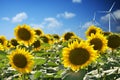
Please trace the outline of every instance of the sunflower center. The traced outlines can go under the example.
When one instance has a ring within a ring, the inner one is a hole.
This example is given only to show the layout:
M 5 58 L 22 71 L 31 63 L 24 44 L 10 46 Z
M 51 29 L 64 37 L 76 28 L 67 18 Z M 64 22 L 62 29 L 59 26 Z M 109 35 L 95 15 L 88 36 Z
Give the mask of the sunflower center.
M 90 44 L 95 46 L 93 48 L 96 50 L 101 50 L 101 49 L 103 45 L 102 41 L 100 40 L 102 39 L 96 38 L 92 39 L 90 42 Z
M 92 33 L 95 34 L 96 34 L 96 30 L 92 29 L 94 30 L 90 30 L 89 35 L 90 37 Z
M 104 36 L 108 36 L 112 33 L 109 32 L 103 32 Z
M 17 54 L 13 57 L 13 61 L 14 65 L 20 68 L 24 68 L 27 64 L 27 60 L 25 56 L 21 54 Z
M 120 46 L 120 37 L 116 35 L 112 35 L 108 37 L 108 45 L 110 48 L 114 48 L 114 49 Z
M 85 63 L 89 60 L 90 55 L 88 51 L 86 49 L 80 48 L 76 48 L 72 50 L 71 51 L 69 57 L 70 62 L 75 65 L 81 65 Z
M 49 39 L 48 38 L 43 36 L 42 38 L 43 42 L 48 43 Z
M 36 48 L 40 47 L 40 41 L 38 40 L 33 43 L 35 49 Z
M 42 34 L 40 30 L 35 30 L 36 34 L 37 35 L 41 35 Z
M 59 36 L 57 35 L 54 36 L 55 39 L 59 39 Z
M 3 40 L 1 39 L 0 38 L 0 43 L 3 44 Z
M 28 30 L 24 28 L 20 28 L 18 31 L 18 34 L 19 38 L 25 41 L 30 40 L 31 36 L 30 30 L 29 32 Z
M 11 43 L 13 46 L 17 46 L 18 44 L 18 42 L 17 41 L 13 39 L 12 41 L 11 39 Z
M 68 40 L 74 35 L 72 33 L 69 33 L 65 34 L 64 38 L 66 39 L 64 40 Z

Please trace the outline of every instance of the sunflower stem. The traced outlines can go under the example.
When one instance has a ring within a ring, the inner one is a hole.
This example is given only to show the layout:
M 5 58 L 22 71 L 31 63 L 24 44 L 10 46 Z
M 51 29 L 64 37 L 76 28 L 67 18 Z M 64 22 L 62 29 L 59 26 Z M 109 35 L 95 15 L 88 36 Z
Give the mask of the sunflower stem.
M 113 61 L 115 58 L 114 49 L 113 48 L 111 54 L 112 56 Z M 112 68 L 113 69 L 114 69 L 113 65 Z
M 99 61 L 97 61 L 97 67 L 98 75 L 100 72 L 100 68 Z
M 22 80 L 25 80 L 25 74 L 23 72 L 22 76 Z
M 112 49 L 112 54 L 114 60 L 116 58 L 116 54 L 114 49 Z
M 114 54 L 114 50 L 112 48 L 112 52 L 111 53 L 113 58 Z

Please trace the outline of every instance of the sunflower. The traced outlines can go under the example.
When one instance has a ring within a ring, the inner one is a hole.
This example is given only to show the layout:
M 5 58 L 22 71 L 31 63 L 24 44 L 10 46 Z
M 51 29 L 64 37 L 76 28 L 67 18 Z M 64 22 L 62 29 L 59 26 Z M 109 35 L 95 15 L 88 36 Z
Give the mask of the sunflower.
M 60 36 L 57 34 L 53 34 L 52 37 L 54 43 L 61 41 L 60 40 Z
M 94 50 L 98 50 L 100 52 L 104 52 L 107 48 L 107 42 L 108 42 L 106 38 L 106 36 L 105 38 L 102 34 L 98 33 L 96 34 L 91 34 L 91 35 L 88 39 L 87 41 L 89 41 L 87 42 L 91 44 L 89 45 L 94 45 L 93 49 L 94 47 Z
M 0 50 L 4 50 L 3 45 L 2 46 L 0 42 Z
M 104 36 L 108 36 L 113 33 L 111 32 L 103 32 Z
M 77 36 L 72 32 L 67 32 L 65 33 L 64 33 L 62 37 L 63 39 L 63 41 L 67 41 L 75 36 Z
M 86 32 L 85 32 L 87 37 L 90 36 L 91 36 L 91 34 L 101 33 L 102 31 L 103 30 L 93 25 L 89 26 L 89 27 Z
M 0 36 L 0 41 L 1 45 L 6 46 L 7 45 L 7 41 L 5 37 L 6 36 Z
M 34 49 L 35 51 L 40 50 L 41 45 L 41 41 L 40 40 L 36 40 L 33 44 Z
M 43 35 L 39 38 L 45 43 L 51 43 L 50 37 L 47 35 Z
M 54 34 L 52 35 L 54 39 L 59 40 L 60 38 L 60 36 L 58 34 Z
M 35 40 L 35 33 L 33 29 L 31 29 L 29 25 L 21 25 L 23 26 L 18 25 L 15 29 L 15 33 L 14 31 L 16 38 L 16 40 L 25 44 L 26 45 L 31 45 Z
M 24 49 L 20 48 L 15 49 L 17 50 L 12 51 L 10 55 L 8 55 L 8 57 L 10 61 L 11 66 L 17 70 L 22 73 L 29 73 L 32 69 L 34 63 L 33 58 L 34 57 L 30 54 L 31 53 L 27 51 L 23 48 Z
M 36 35 L 39 36 L 43 35 L 44 34 L 42 30 L 40 29 L 36 29 L 34 30 Z
M 119 47 L 120 47 L 120 36 L 116 34 L 112 34 L 108 36 L 108 47 L 113 48 L 111 49 L 115 49 Z
M 83 39 L 77 36 L 69 40 L 69 43 L 72 43 L 77 40 L 79 43 L 83 40 Z
M 90 46 L 87 42 L 81 41 L 80 44 L 77 40 L 72 43 L 67 45 L 69 46 L 64 48 L 63 49 L 62 53 L 63 57 L 62 58 L 64 66 L 66 67 L 70 67 L 73 71 L 78 71 L 78 70 L 83 68 L 90 64 L 93 60 L 94 62 L 97 57 L 98 57 L 97 53 L 98 52 L 94 50 L 92 46 Z
M 11 45 L 15 46 L 19 45 L 19 44 L 17 40 L 13 38 L 13 39 L 10 40 L 11 44 Z
M 12 46 L 9 40 L 8 39 L 7 44 L 5 48 L 6 50 L 10 50 Z

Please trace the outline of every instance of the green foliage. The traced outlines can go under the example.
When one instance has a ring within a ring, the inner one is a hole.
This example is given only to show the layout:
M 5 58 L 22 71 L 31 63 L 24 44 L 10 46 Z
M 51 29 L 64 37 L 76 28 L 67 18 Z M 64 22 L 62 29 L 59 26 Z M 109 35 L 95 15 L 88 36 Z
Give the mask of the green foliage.
M 105 53 L 101 53 L 99 58 L 94 62 L 86 67 L 87 68 L 82 69 L 77 72 L 74 72 L 70 69 L 68 69 L 63 66 L 61 58 L 62 58 L 62 49 L 68 45 L 68 42 L 62 42 L 64 43 L 59 43 L 51 44 L 43 43 L 41 49 L 37 51 L 32 51 L 32 47 L 31 46 L 29 50 L 31 51 L 35 58 L 34 59 L 34 63 L 35 61 L 34 67 L 31 73 L 27 74 L 26 75 L 26 79 L 37 80 L 117 80 L 119 78 L 120 74 L 120 55 L 120 48 L 118 48 L 113 51 L 106 51 Z M 18 80 L 20 78 L 18 74 L 19 74 L 16 70 L 12 69 L 10 65 L 9 64 L 8 65 L 9 61 L 7 57 L 9 51 L 5 50 L 7 51 L 0 51 L 0 80 L 10 79 L 13 80 Z
M 38 79 L 42 74 L 42 72 L 38 71 L 36 72 L 35 72 L 34 76 L 34 80 Z
M 45 63 L 46 63 L 46 59 L 45 58 L 37 57 L 38 58 L 34 59 L 35 63 L 35 65 L 41 65 Z

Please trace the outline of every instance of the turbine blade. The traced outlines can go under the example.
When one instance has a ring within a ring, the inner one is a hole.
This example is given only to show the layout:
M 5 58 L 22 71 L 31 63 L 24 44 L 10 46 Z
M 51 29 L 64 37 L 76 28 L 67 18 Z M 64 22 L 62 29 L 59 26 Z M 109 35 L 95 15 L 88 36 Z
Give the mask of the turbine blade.
M 115 17 L 111 12 L 110 14 L 114 20 L 116 23 L 117 21 Z
M 97 11 L 100 13 L 109 13 L 109 11 Z
M 115 2 L 114 2 L 109 10 L 110 13 L 113 8 L 115 4 Z
M 111 18 L 109 13 L 109 32 L 111 32 Z
M 94 23 L 99 26 L 100 25 L 96 20 Z
M 96 13 L 94 12 L 93 22 L 94 20 L 95 22 Z

